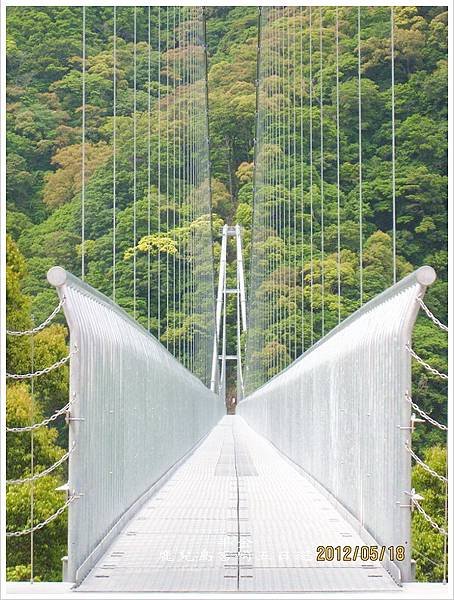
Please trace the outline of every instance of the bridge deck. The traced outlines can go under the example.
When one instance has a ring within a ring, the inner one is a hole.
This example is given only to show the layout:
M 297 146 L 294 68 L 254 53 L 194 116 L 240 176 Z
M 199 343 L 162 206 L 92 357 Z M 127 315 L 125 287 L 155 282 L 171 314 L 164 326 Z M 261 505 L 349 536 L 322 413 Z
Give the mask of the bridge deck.
M 269 443 L 250 429 L 240 417 L 225 416 L 194 453 L 132 519 L 92 571 L 79 587 L 77 591 L 261 591 L 278 592 L 346 590 L 351 591 L 380 590 L 398 590 L 397 586 L 380 563 L 364 562 L 316 562 L 316 547 L 320 545 L 362 546 L 362 541 L 350 524 L 338 514 L 332 504 Z

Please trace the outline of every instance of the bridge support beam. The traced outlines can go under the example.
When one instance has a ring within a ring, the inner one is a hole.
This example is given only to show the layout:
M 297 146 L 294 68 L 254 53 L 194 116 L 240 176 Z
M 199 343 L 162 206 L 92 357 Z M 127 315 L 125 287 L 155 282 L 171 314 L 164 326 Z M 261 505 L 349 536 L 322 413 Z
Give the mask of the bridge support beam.
M 219 271 L 216 311 L 216 330 L 215 334 L 211 383 L 211 388 L 214 392 L 216 388 L 217 375 L 220 370 L 219 391 L 220 397 L 226 401 L 227 360 L 235 360 L 237 369 L 237 400 L 241 399 L 244 394 L 241 353 L 241 334 L 247 330 L 246 309 L 246 298 L 242 249 L 241 227 L 237 223 L 236 227 L 223 226 L 222 231 L 221 251 Z M 227 315 L 226 310 L 227 298 L 230 293 L 236 295 L 236 355 L 227 355 Z M 236 283 L 235 288 L 227 288 L 227 275 L 228 237 L 235 237 L 236 261 Z M 219 354 L 219 344 L 222 348 Z

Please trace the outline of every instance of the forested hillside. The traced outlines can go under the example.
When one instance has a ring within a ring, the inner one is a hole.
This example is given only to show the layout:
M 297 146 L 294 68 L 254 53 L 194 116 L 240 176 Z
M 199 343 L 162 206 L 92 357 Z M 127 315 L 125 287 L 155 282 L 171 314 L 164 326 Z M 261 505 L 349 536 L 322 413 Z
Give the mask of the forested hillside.
M 81 239 L 82 141 L 82 31 L 80 7 L 9 7 L 7 13 L 7 220 L 8 235 L 7 320 L 9 329 L 25 329 L 44 320 L 56 305 L 56 295 L 46 282 L 46 270 L 57 264 L 80 276 L 82 254 L 86 260 L 86 281 L 108 295 L 112 295 L 113 19 L 112 7 L 90 7 L 87 11 L 87 43 L 85 163 L 85 244 Z M 175 65 L 185 61 L 171 28 L 175 13 L 151 9 L 154 35 L 148 48 L 148 9 L 138 9 L 134 71 L 133 7 L 117 8 L 117 100 L 116 229 L 116 301 L 132 314 L 132 197 L 137 197 L 138 239 L 149 240 L 137 249 L 137 314 L 139 321 L 171 349 L 185 347 L 207 324 L 189 320 L 186 308 L 195 302 L 188 291 L 173 287 L 173 301 L 158 286 L 165 268 L 170 264 L 192 228 L 207 225 L 206 211 L 190 213 L 175 185 L 164 202 L 161 191 L 167 176 L 179 170 L 178 151 L 168 141 L 183 119 L 185 97 Z M 427 304 L 440 320 L 447 324 L 447 9 L 440 7 L 398 7 L 395 11 L 396 77 L 396 180 L 398 277 L 426 263 L 436 268 L 438 279 L 427 294 Z M 256 7 L 206 7 L 212 214 L 215 260 L 219 253 L 219 227 L 224 223 L 240 223 L 245 229 L 245 255 L 249 259 L 253 206 L 253 168 L 256 101 L 258 11 Z M 392 264 L 389 209 L 390 175 L 389 10 L 380 7 L 364 9 L 363 75 L 364 213 L 367 299 L 390 284 Z M 347 9 L 342 12 L 342 179 L 344 183 L 342 225 L 344 315 L 358 307 L 357 190 L 357 43 L 354 32 L 355 14 Z M 21 426 L 48 416 L 67 402 L 67 366 L 30 387 L 27 383 L 8 384 L 7 417 L 9 426 Z M 8 371 L 22 373 L 51 364 L 67 353 L 67 328 L 61 314 L 53 325 L 33 338 L 7 339 Z M 59 579 L 65 547 L 66 523 L 64 515 L 36 534 L 35 576 L 44 580 Z M 430 581 L 442 579 L 443 540 L 418 513 L 414 515 L 414 540 L 418 579 Z M 418 366 L 414 367 L 413 398 L 438 421 L 447 423 L 446 386 Z M 447 336 L 424 317 L 417 319 L 413 348 L 440 371 L 447 372 Z M 418 423 L 414 437 L 414 449 L 439 473 L 446 472 L 445 432 Z M 63 423 L 35 435 L 35 467 L 43 468 L 58 459 L 68 447 Z M 62 494 L 54 489 L 66 479 L 62 469 L 35 484 L 35 522 L 39 522 L 62 504 Z M 414 468 L 414 486 L 426 499 L 424 507 L 440 525 L 444 520 L 444 486 L 419 467 Z M 30 525 L 29 486 L 10 486 L 7 493 L 8 527 L 11 531 Z M 30 437 L 8 434 L 8 478 L 20 477 L 30 466 Z M 25 580 L 30 576 L 29 542 L 25 537 L 8 541 L 8 578 Z M 336 115 L 327 109 L 325 191 L 332 207 L 335 201 L 333 135 Z M 326 45 L 326 102 L 333 101 L 333 10 L 326 8 L 324 22 Z M 282 351 L 277 331 L 269 331 L 269 345 L 260 359 L 273 375 L 273 353 Z M 147 171 L 148 113 L 162 114 L 167 139 L 155 123 L 151 132 L 151 176 Z M 335 216 L 330 212 L 326 262 L 328 272 L 335 253 Z M 324 290 L 336 313 L 333 270 Z M 320 108 L 313 103 L 314 140 L 320 140 Z M 137 128 L 137 173 L 133 179 L 132 164 L 134 120 Z M 283 306 L 291 306 L 291 285 L 277 291 Z M 314 167 L 312 193 L 320 199 L 320 171 Z M 147 210 L 152 233 L 162 226 L 157 237 L 147 238 Z M 308 97 L 304 91 L 302 117 L 308 120 Z M 314 143 L 314 165 L 320 158 L 319 141 Z M 162 312 L 157 312 L 158 298 L 162 298 Z M 285 365 L 293 358 L 287 354 L 282 359 Z M 320 270 L 319 254 L 314 268 Z M 146 277 L 149 255 L 150 277 Z

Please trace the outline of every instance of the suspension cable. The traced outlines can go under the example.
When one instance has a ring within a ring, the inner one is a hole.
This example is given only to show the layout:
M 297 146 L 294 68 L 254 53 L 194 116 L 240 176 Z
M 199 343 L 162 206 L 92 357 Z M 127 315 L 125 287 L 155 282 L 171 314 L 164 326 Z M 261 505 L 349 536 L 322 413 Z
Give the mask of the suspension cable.
M 41 529 L 54 520 L 60 516 L 73 501 L 80 497 L 77 495 L 71 495 L 61 507 L 54 513 L 49 517 L 42 522 L 27 529 L 13 532 L 7 531 L 5 534 L 6 537 L 20 537 L 26 535 L 32 534 L 37 531 Z
M 300 96 L 300 160 L 301 168 L 300 172 L 301 182 L 301 355 L 305 350 L 305 334 L 304 330 L 305 324 L 305 300 L 304 296 L 305 288 L 305 260 L 304 245 L 305 241 L 304 218 L 304 157 L 304 120 L 303 116 L 304 100 L 304 82 L 303 59 L 303 7 L 300 7 L 301 30 L 300 31 L 300 75 L 301 79 Z
M 39 376 L 46 374 L 62 366 L 77 352 L 77 348 L 73 348 L 75 349 L 66 356 L 62 358 L 52 365 L 41 370 L 33 371 L 29 373 L 21 374 L 14 374 L 6 372 L 6 376 L 8 379 L 19 380 L 32 379 Z
M 361 7 L 358 5 L 357 12 L 357 23 L 358 29 L 357 33 L 358 37 L 358 167 L 359 189 L 359 270 L 360 292 L 360 304 L 362 307 L 363 301 L 363 222 L 362 173 L 362 102 L 361 79 Z
M 341 241 L 340 218 L 340 113 L 339 90 L 339 10 L 336 5 L 336 25 L 335 29 L 336 41 L 336 172 L 337 194 L 337 272 L 338 318 L 338 325 L 341 321 Z
M 86 8 L 84 5 L 82 8 L 82 142 L 81 173 L 81 278 L 83 282 L 85 279 L 85 173 L 86 151 L 85 145 L 86 123 Z
M 275 168 L 277 157 L 276 120 L 276 103 L 272 103 L 268 116 L 269 140 L 271 150 L 270 155 L 267 160 L 267 171 L 260 171 L 262 177 L 265 183 L 265 188 L 268 200 L 270 204 L 270 233 L 276 241 L 277 237 L 276 224 L 276 210 L 275 193 L 274 195 L 276 173 Z M 276 36 L 275 29 L 272 25 L 272 15 L 270 15 L 263 6 L 262 11 L 262 18 L 267 14 L 267 24 L 270 68 L 270 82 L 267 88 L 268 99 L 274 97 L 277 83 L 276 62 Z M 274 342 L 275 334 L 276 312 L 276 303 L 274 302 L 276 295 L 275 287 L 277 263 L 276 248 L 274 248 L 274 252 L 270 247 L 270 261 L 269 272 L 270 292 L 268 298 L 270 321 L 271 340 Z M 272 352 L 270 361 L 268 362 L 266 376 L 274 369 L 275 363 L 275 352 Z M 255 311 L 257 314 L 257 307 Z
M 309 146 L 310 164 L 310 246 L 310 312 L 311 334 L 311 347 L 314 342 L 314 297 L 313 292 L 314 272 L 313 228 L 313 222 L 314 218 L 313 205 L 313 114 L 312 116 L 313 101 L 312 97 L 313 91 L 312 68 L 312 7 L 309 5 L 309 128 L 310 142 Z
M 6 480 L 6 485 L 15 485 L 26 484 L 37 480 L 45 476 L 46 476 L 52 472 L 66 461 L 74 450 L 75 445 L 73 443 L 73 447 L 69 451 L 64 454 L 54 463 L 50 466 L 44 470 L 37 473 L 33 473 L 33 469 L 30 477 L 15 479 Z
M 133 34 L 133 310 L 134 320 L 137 316 L 137 229 L 137 6 L 134 7 Z
M 408 343 L 406 347 L 412 357 L 421 365 L 427 370 L 434 375 L 438 376 L 442 379 L 448 380 L 448 375 L 441 372 L 436 369 L 423 360 L 411 347 Z
M 426 512 L 422 507 L 417 499 L 414 494 L 410 494 L 412 504 L 423 517 L 430 525 L 434 529 L 443 536 L 447 536 L 448 532 L 442 527 L 435 522 Z
M 189 288 L 190 292 L 189 297 L 190 315 L 194 314 L 195 301 L 194 288 L 194 257 L 194 233 L 192 224 L 194 220 L 194 151 L 195 125 L 194 120 L 195 108 L 194 87 L 195 75 L 194 70 L 195 64 L 193 51 L 189 57 L 189 76 L 190 88 L 189 103 L 190 108 L 189 117 L 188 144 L 189 153 L 188 168 L 189 196 L 189 253 L 190 259 L 189 282 Z M 194 322 L 191 325 L 191 334 L 189 342 L 189 348 L 190 368 L 192 372 L 194 368 L 194 345 L 195 341 L 194 332 Z M 193 26 L 194 14 L 194 10 L 191 6 L 190 13 L 190 30 L 189 34 L 190 40 L 190 47 L 193 48 L 194 44 L 194 33 Z
M 184 12 L 182 35 L 183 44 L 185 49 L 182 59 L 182 83 L 184 91 L 184 97 L 182 116 L 182 129 L 180 133 L 181 139 L 182 158 L 187 156 L 187 120 L 188 98 L 187 86 L 188 82 L 187 71 L 187 53 L 186 49 L 188 44 L 187 39 L 188 34 L 187 23 L 187 16 Z M 182 312 L 187 321 L 189 312 L 188 311 L 187 285 L 188 279 L 188 241 L 186 235 L 181 242 L 182 266 L 182 292 L 183 296 L 182 301 Z M 180 178 L 182 181 L 182 205 L 186 204 L 187 191 L 186 168 L 186 163 L 181 160 L 181 167 Z M 183 363 L 188 369 L 188 334 L 183 337 L 182 343 Z M 182 221 L 182 229 L 187 228 L 188 224 L 186 210 L 179 216 Z
M 438 473 L 423 461 L 411 448 L 407 442 L 405 445 L 407 451 L 417 464 L 421 466 L 426 472 L 442 481 L 442 482 L 447 483 L 447 478 L 442 475 Z
M 406 392 L 406 399 L 411 405 L 413 409 L 417 411 L 420 416 L 428 422 L 441 430 L 446 431 L 449 429 L 446 425 L 440 423 L 434 419 L 418 406 Z
M 298 345 L 297 314 L 297 259 L 298 261 L 297 246 L 298 242 L 297 235 L 298 226 L 297 221 L 297 142 L 296 138 L 297 126 L 296 113 L 297 115 L 296 96 L 296 66 L 297 62 L 296 27 L 296 8 L 293 8 L 293 19 L 292 38 L 293 44 L 292 95 L 293 121 L 292 131 L 293 137 L 293 231 L 293 289 L 293 296 L 292 303 L 294 315 L 293 316 L 294 341 L 293 348 L 293 359 L 296 359 L 298 355 L 297 349 Z
M 157 6 L 158 14 L 158 101 L 157 105 L 158 121 L 158 143 L 157 170 L 158 215 L 157 213 L 158 225 L 158 237 L 161 237 L 161 112 L 162 108 L 161 103 L 161 23 L 161 6 Z M 161 340 L 161 250 L 159 245 L 157 256 L 157 312 L 158 340 Z
M 281 167 L 280 171 L 280 188 L 283 194 L 287 191 L 286 184 L 287 167 L 286 152 L 286 116 L 285 83 L 285 30 L 282 26 L 280 40 L 280 86 L 281 91 L 280 95 L 281 99 L 280 122 L 280 135 L 279 144 L 281 149 L 280 156 L 280 163 Z M 279 296 L 281 297 L 284 291 L 285 279 L 284 273 L 287 256 L 286 237 L 286 199 L 284 195 L 284 202 L 279 202 L 280 212 L 280 236 L 283 242 L 283 250 L 280 259 L 279 277 L 280 285 Z M 282 344 L 287 352 L 286 317 L 285 304 L 280 302 L 279 320 L 280 338 Z M 284 368 L 285 357 L 283 352 L 279 352 L 279 371 Z M 285 9 L 281 6 L 281 18 Z
M 294 110 L 294 98 L 292 95 L 292 73 L 291 50 L 291 33 L 290 20 L 292 7 L 287 7 L 287 85 L 288 89 L 287 94 L 288 102 L 287 117 L 288 123 L 287 130 L 288 134 L 287 141 L 288 187 L 288 192 L 289 202 L 287 214 L 288 218 L 287 233 L 288 242 L 287 277 L 287 302 L 288 308 L 287 312 L 288 326 L 288 353 L 290 360 L 296 358 L 294 348 L 294 341 L 292 349 L 292 337 L 296 340 L 296 333 L 294 330 L 294 319 L 292 313 L 293 308 L 292 297 L 292 256 L 294 244 L 292 237 L 292 231 L 295 218 L 293 209 L 295 192 L 294 187 L 294 141 L 292 147 L 292 140 L 295 136 L 291 115 Z
M 147 83 L 148 87 L 147 94 L 147 237 L 150 238 L 151 232 L 151 7 L 148 5 L 147 28 L 148 37 L 147 60 Z M 149 250 L 147 253 L 147 330 L 150 331 L 151 325 L 151 254 Z
M 325 331 L 325 308 L 324 289 L 325 283 L 324 260 L 324 136 L 323 85 L 323 9 L 320 5 L 319 14 L 319 41 L 320 63 L 320 207 L 321 251 L 320 270 L 321 268 L 321 333 L 323 338 Z
M 36 430 L 47 425 L 55 420 L 60 416 L 68 413 L 72 404 L 72 401 L 69 401 L 66 405 L 52 414 L 51 416 L 44 419 L 41 422 L 32 424 L 32 425 L 21 427 L 6 427 L 6 432 L 13 432 L 17 433 L 22 432 L 28 432 Z
M 289 36 L 289 19 L 287 9 L 283 8 L 282 13 L 285 19 L 285 36 L 282 32 L 283 42 L 282 62 L 283 78 L 282 82 L 283 88 L 283 132 L 284 136 L 283 143 L 283 166 L 284 170 L 283 187 L 283 191 L 288 199 L 288 207 L 286 198 L 283 204 L 283 222 L 284 256 L 282 274 L 282 293 L 286 293 L 286 306 L 283 307 L 283 322 L 284 340 L 286 352 L 286 356 L 283 357 L 282 368 L 286 367 L 286 357 L 290 352 L 289 346 L 291 329 L 290 324 L 289 288 L 288 281 L 289 253 L 289 242 L 291 191 L 291 186 L 290 179 L 291 175 L 290 154 L 290 133 L 289 104 L 289 74 L 290 68 L 289 47 L 290 43 Z
M 278 33 L 278 58 L 277 63 L 278 81 L 277 135 L 278 152 L 277 165 L 277 176 L 278 188 L 281 193 L 284 186 L 284 178 L 285 176 L 283 166 L 284 156 L 283 158 L 284 118 L 283 75 L 284 68 L 283 61 L 283 28 L 279 28 Z M 282 276 L 283 268 L 283 259 L 285 255 L 285 242 L 283 239 L 283 225 L 284 221 L 283 214 L 284 208 L 283 203 L 276 197 L 277 213 L 277 230 L 282 249 L 278 258 L 278 287 L 276 297 L 278 303 L 277 310 L 277 324 L 278 342 L 282 344 L 283 340 L 283 315 L 281 297 L 283 286 L 283 280 Z M 279 371 L 282 369 L 282 352 L 279 350 L 277 357 L 277 367 Z M 280 19 L 282 14 L 282 7 L 278 7 L 279 14 L 278 18 Z
M 116 206 L 117 202 L 116 197 L 116 183 L 117 153 L 116 149 L 117 135 L 117 9 L 115 5 L 113 8 L 113 159 L 112 163 L 113 167 L 112 202 L 112 298 L 115 303 L 116 297 Z
M 438 319 L 435 316 L 429 309 L 421 297 L 417 297 L 417 301 L 425 313 L 433 322 L 436 325 L 441 329 L 446 332 L 448 332 L 448 327 L 445 325 Z
M 47 318 L 39 325 L 31 329 L 22 331 L 18 331 L 6 330 L 6 334 L 12 336 L 20 337 L 21 336 L 30 336 L 44 329 L 55 317 L 59 313 L 65 302 L 67 298 L 62 297 L 57 306 Z
M 181 127 L 181 104 L 182 68 L 181 52 L 182 44 L 181 34 L 182 28 L 181 8 L 178 12 L 178 60 L 176 72 L 178 75 L 178 100 L 176 99 L 178 112 L 177 121 L 178 126 L 176 136 L 178 143 L 178 191 L 177 195 L 178 203 L 178 225 L 181 229 L 182 196 L 181 175 L 182 150 Z M 182 297 L 182 286 L 181 282 L 182 276 L 182 261 L 181 250 L 182 244 L 181 237 L 179 241 L 178 262 L 178 290 L 177 294 L 178 304 L 178 358 L 181 362 L 183 360 L 181 344 L 182 342 L 182 337 L 181 333 L 183 325 L 181 301 Z
M 175 52 L 173 55 L 172 75 L 173 85 L 172 110 L 172 140 L 173 152 L 172 171 L 173 183 L 172 214 L 173 219 L 172 236 L 173 243 L 176 244 L 176 235 L 175 231 L 176 225 L 176 142 L 176 130 L 175 126 L 176 118 L 176 77 Z M 176 352 L 175 338 L 176 322 L 176 253 L 173 253 L 172 260 L 172 346 L 172 350 L 174 357 Z M 173 5 L 173 49 L 176 50 L 176 7 Z
M 169 211 L 170 199 L 169 195 L 170 183 L 169 147 L 170 141 L 169 120 L 170 116 L 169 104 L 170 100 L 169 95 L 169 85 L 170 81 L 169 72 L 170 68 L 169 61 L 170 37 L 170 6 L 166 6 L 166 117 L 165 115 L 166 123 L 166 197 L 166 236 L 168 236 L 170 224 L 169 217 Z M 169 253 L 166 251 L 166 271 L 165 275 L 166 297 L 166 348 L 169 349 L 169 289 L 170 285 L 169 268 Z
M 193 95 L 194 79 L 194 59 L 192 51 L 189 57 L 188 65 L 189 73 L 189 107 L 188 130 L 188 147 L 190 159 L 188 161 L 188 170 L 189 208 L 189 254 L 190 258 L 189 281 L 189 300 L 190 314 L 193 315 L 194 311 L 194 254 L 193 231 L 192 223 L 194 218 L 193 187 L 193 181 L 194 131 L 194 99 Z M 188 347 L 189 355 L 189 361 L 191 372 L 194 367 L 194 325 L 192 322 Z M 193 26 L 191 23 L 189 34 L 189 42 L 191 48 L 193 45 Z M 193 22 L 193 10 L 191 7 L 190 12 L 190 18 Z
M 396 251 L 396 154 L 395 131 L 395 57 L 394 34 L 394 7 L 390 6 L 390 12 L 391 22 L 390 26 L 391 32 L 391 104 L 392 138 L 392 230 L 393 272 L 393 283 L 395 284 L 397 280 Z

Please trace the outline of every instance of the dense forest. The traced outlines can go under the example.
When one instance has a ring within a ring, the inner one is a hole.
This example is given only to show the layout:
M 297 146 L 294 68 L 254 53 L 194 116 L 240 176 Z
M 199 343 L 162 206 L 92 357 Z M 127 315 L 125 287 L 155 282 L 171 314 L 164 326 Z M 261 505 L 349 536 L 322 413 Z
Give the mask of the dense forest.
M 183 13 L 170 9 L 138 8 L 135 29 L 132 6 L 117 8 L 115 41 L 112 7 L 90 7 L 86 12 L 87 44 L 85 130 L 85 240 L 81 238 L 82 35 L 80 7 L 9 7 L 7 13 L 7 328 L 26 329 L 45 320 L 58 301 L 44 278 L 49 267 L 59 264 L 79 276 L 84 256 L 87 282 L 111 297 L 115 280 L 115 299 L 203 379 L 202 366 L 189 363 L 191 351 L 204 345 L 210 322 L 193 311 L 209 299 L 212 280 L 206 252 L 200 257 L 190 240 L 193 235 L 206 235 L 210 217 L 213 229 L 215 265 L 219 252 L 219 230 L 223 223 L 243 225 L 246 261 L 250 258 L 253 211 L 253 171 L 256 110 L 258 15 L 257 7 L 211 7 L 205 9 L 208 77 L 211 215 L 207 195 L 208 165 L 204 163 L 205 141 L 186 131 L 203 131 L 204 60 L 199 52 L 192 63 L 183 50 L 201 44 L 202 32 L 188 42 Z M 440 7 L 400 7 L 395 9 L 396 81 L 396 182 L 398 278 L 426 263 L 436 268 L 438 278 L 427 294 L 427 304 L 442 322 L 447 323 L 447 9 Z M 389 8 L 363 9 L 362 69 L 363 109 L 363 188 L 365 297 L 370 298 L 393 282 L 390 222 L 390 127 Z M 358 308 L 357 158 L 358 154 L 356 9 L 341 10 L 342 176 L 342 231 L 343 317 Z M 327 205 L 324 296 L 327 302 L 327 329 L 336 324 L 335 251 L 335 173 L 333 89 L 334 9 L 326 8 L 323 15 L 325 104 L 325 172 L 323 183 Z M 67 402 L 68 371 L 66 366 L 30 384 L 7 383 L 7 422 L 10 427 L 23 426 L 52 414 Z M 52 364 L 67 353 L 68 331 L 61 313 L 49 327 L 31 338 L 12 338 L 7 341 L 8 372 L 23 373 Z M 66 554 L 66 522 L 64 514 L 35 534 L 35 579 L 58 580 L 61 576 L 61 557 Z M 415 512 L 413 536 L 418 580 L 437 581 L 443 577 L 443 539 Z M 275 327 L 266 332 L 266 344 L 255 358 L 269 377 L 301 352 L 302 324 L 295 323 L 292 339 L 281 339 L 282 328 Z M 413 375 L 413 399 L 438 421 L 447 423 L 446 385 L 416 364 Z M 447 373 L 447 336 L 422 315 L 414 328 L 414 347 L 432 366 Z M 68 444 L 63 419 L 34 433 L 34 469 L 43 469 L 63 456 Z M 446 472 L 445 433 L 421 422 L 413 435 L 415 451 L 438 473 Z M 34 483 L 35 524 L 54 512 L 63 503 L 62 492 L 55 489 L 66 480 L 63 467 Z M 413 485 L 424 497 L 424 508 L 441 526 L 444 522 L 444 485 L 416 465 Z M 307 87 L 296 120 L 314 120 L 314 167 L 304 164 L 306 186 L 312 169 L 314 203 L 320 202 L 320 107 L 315 101 L 310 116 Z M 30 485 L 7 487 L 8 530 L 13 531 L 30 525 Z M 30 435 L 9 433 L 6 474 L 10 480 L 30 472 Z M 8 579 L 22 580 L 30 578 L 30 551 L 27 536 L 7 540 Z M 113 123 L 112 117 L 114 40 L 117 57 L 116 247 L 114 276 L 112 246 Z M 299 312 L 293 297 L 301 290 L 288 281 L 273 291 L 283 308 L 282 319 Z M 195 167 L 189 180 L 178 150 L 180 140 L 191 146 Z M 290 14 L 274 15 L 275 27 L 296 26 Z M 287 123 L 293 119 L 283 102 L 270 109 Z M 314 266 L 319 292 L 322 258 L 317 246 Z M 316 69 L 313 75 L 314 98 L 320 94 L 320 74 Z M 202 285 L 196 289 L 188 275 L 191 263 Z M 273 88 L 283 94 L 286 86 L 277 75 Z M 279 183 L 283 188 L 288 164 L 284 159 Z M 314 38 L 314 64 L 319 64 L 318 38 Z M 307 44 L 307 16 L 304 12 L 301 22 Z M 316 316 L 316 338 L 321 336 L 321 322 Z M 148 18 L 152 18 L 152 38 L 148 40 Z M 132 238 L 133 219 L 137 218 L 137 232 Z M 190 127 L 184 120 L 188 110 L 192 116 Z M 229 343 L 234 344 L 235 329 L 232 325 Z M 291 141 L 299 146 L 304 142 L 298 137 Z M 228 277 L 234 278 L 234 263 Z

